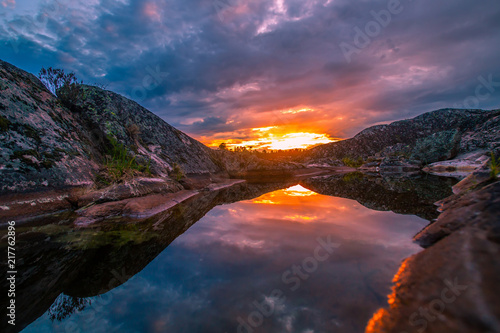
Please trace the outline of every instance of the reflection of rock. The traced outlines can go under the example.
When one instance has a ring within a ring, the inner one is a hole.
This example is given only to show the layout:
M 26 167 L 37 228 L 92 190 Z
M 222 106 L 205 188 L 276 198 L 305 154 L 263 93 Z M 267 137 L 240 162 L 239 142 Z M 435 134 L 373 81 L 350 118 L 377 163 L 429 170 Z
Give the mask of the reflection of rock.
M 429 220 L 436 218 L 439 214 L 434 204 L 435 202 L 444 198 L 451 194 L 451 187 L 454 183 L 454 180 L 446 178 L 424 175 L 418 175 L 411 177 L 392 178 L 386 177 L 373 177 L 365 175 L 361 173 L 353 173 L 345 175 L 335 175 L 327 177 L 316 177 L 300 182 L 303 186 L 318 193 L 346 198 L 356 200 L 363 205 L 371 209 L 387 211 L 392 211 L 402 214 L 413 214 Z
M 202 192 L 182 203 L 153 217 L 141 220 L 120 218 L 120 220 L 111 219 L 95 225 L 91 228 L 78 230 L 71 227 L 76 216 L 72 213 L 48 216 L 30 223 L 30 227 L 25 227 L 17 229 L 17 239 L 16 250 L 18 275 L 16 297 L 17 316 L 15 328 L 2 321 L 0 330 L 7 332 L 18 332 L 44 313 L 63 291 L 66 295 L 88 297 L 104 293 L 123 283 L 140 271 L 170 244 L 173 240 L 184 232 L 216 205 L 254 198 L 265 193 L 294 185 L 291 183 L 249 184 L 244 183 L 217 191 Z M 6 239 L 1 239 L 0 248 L 6 253 Z M 0 305 L 5 308 L 7 299 L 2 298 Z M 7 271 L 4 262 L 0 265 L 3 272 Z M 6 279 L 1 283 L 6 291 Z M 7 232 L 2 229 L 2 236 Z
M 414 160 L 401 160 L 397 158 L 392 158 L 390 157 L 383 160 L 379 167 L 379 172 L 382 174 L 400 173 L 398 174 L 406 173 L 410 173 L 414 172 L 419 173 L 421 168 L 420 166 L 421 162 Z
M 417 240 L 429 248 L 406 260 L 394 280 L 393 294 L 389 298 L 389 308 L 379 310 L 373 317 L 367 328 L 366 332 L 411 332 L 415 331 L 436 332 L 500 332 L 500 286 L 498 282 L 500 267 L 498 260 L 500 253 L 500 182 L 497 181 L 478 190 L 467 192 L 451 200 L 443 207 L 444 211 L 437 221 L 426 228 L 417 236 Z

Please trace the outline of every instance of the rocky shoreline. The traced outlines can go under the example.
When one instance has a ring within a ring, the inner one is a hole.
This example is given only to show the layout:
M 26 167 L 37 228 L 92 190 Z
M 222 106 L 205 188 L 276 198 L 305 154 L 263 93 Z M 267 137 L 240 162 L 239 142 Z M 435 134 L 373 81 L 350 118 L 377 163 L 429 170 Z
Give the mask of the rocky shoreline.
M 437 203 L 441 213 L 435 221 L 415 236 L 414 240 L 426 249 L 404 261 L 394 279 L 393 293 L 388 298 L 389 307 L 378 311 L 371 320 L 366 329 L 366 333 L 391 332 L 500 332 L 500 307 L 498 302 L 500 267 L 498 260 L 500 253 L 500 181 L 491 177 L 488 168 L 481 167 L 452 188 L 455 194 Z

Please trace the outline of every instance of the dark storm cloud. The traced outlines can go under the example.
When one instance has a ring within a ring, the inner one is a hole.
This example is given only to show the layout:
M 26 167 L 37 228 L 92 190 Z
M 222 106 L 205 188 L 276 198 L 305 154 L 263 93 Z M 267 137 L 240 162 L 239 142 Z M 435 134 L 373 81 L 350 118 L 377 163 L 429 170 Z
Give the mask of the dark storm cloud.
M 391 16 L 391 20 L 365 47 L 352 55 L 352 61 L 348 63 L 339 45 L 343 42 L 354 46 L 355 26 L 364 30 L 368 22 L 374 21 L 371 11 L 387 10 L 389 1 L 300 0 L 246 1 L 232 0 L 217 8 L 212 0 L 101 1 L 73 2 L 58 0 L 55 7 L 43 6 L 30 15 L 19 10 L 3 9 L 0 35 L 3 59 L 36 73 L 41 66 L 63 67 L 75 71 L 86 81 L 109 83 L 109 88 L 135 99 L 174 125 L 194 135 L 206 135 L 246 128 L 271 125 L 269 112 L 305 107 L 319 111 L 307 117 L 290 115 L 285 122 L 304 121 L 335 136 L 348 136 L 370 124 L 408 117 L 440 107 L 452 107 L 475 93 L 479 78 L 491 75 L 496 83 L 500 81 L 498 58 L 500 51 L 500 2 L 493 0 L 486 0 L 479 3 L 463 0 L 453 2 L 425 0 L 401 1 L 401 12 Z M 500 100 L 500 86 L 480 101 L 476 107 L 490 108 L 498 107 Z M 351 120 L 345 123 L 333 123 L 338 115 Z

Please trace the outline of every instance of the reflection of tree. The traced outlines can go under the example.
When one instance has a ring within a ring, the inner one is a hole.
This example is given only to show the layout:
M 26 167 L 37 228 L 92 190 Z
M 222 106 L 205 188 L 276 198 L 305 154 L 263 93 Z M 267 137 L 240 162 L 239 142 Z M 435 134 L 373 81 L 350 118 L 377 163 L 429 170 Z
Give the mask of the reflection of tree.
M 61 321 L 66 318 L 77 312 L 82 311 L 86 306 L 91 304 L 90 299 L 86 298 L 82 298 L 69 296 L 62 294 L 61 293 L 48 310 L 48 314 L 51 321 L 58 320 L 56 321 Z

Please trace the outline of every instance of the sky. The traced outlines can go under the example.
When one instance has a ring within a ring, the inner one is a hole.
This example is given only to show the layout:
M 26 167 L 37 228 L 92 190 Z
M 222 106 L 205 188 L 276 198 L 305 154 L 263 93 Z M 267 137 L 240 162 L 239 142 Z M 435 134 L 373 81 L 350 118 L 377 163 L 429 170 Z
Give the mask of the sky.
M 206 144 L 276 141 L 285 137 L 297 143 L 297 137 L 320 143 L 337 138 L 349 138 L 368 126 L 414 117 L 422 113 L 442 108 L 475 108 L 492 109 L 500 107 L 500 2 L 496 0 L 471 1 L 467 0 L 363 0 L 168 0 L 84 0 L 0 0 L 0 58 L 35 74 L 43 67 L 55 67 L 75 72 L 84 82 L 104 84 L 111 90 L 131 98 L 161 117 L 167 122 Z

